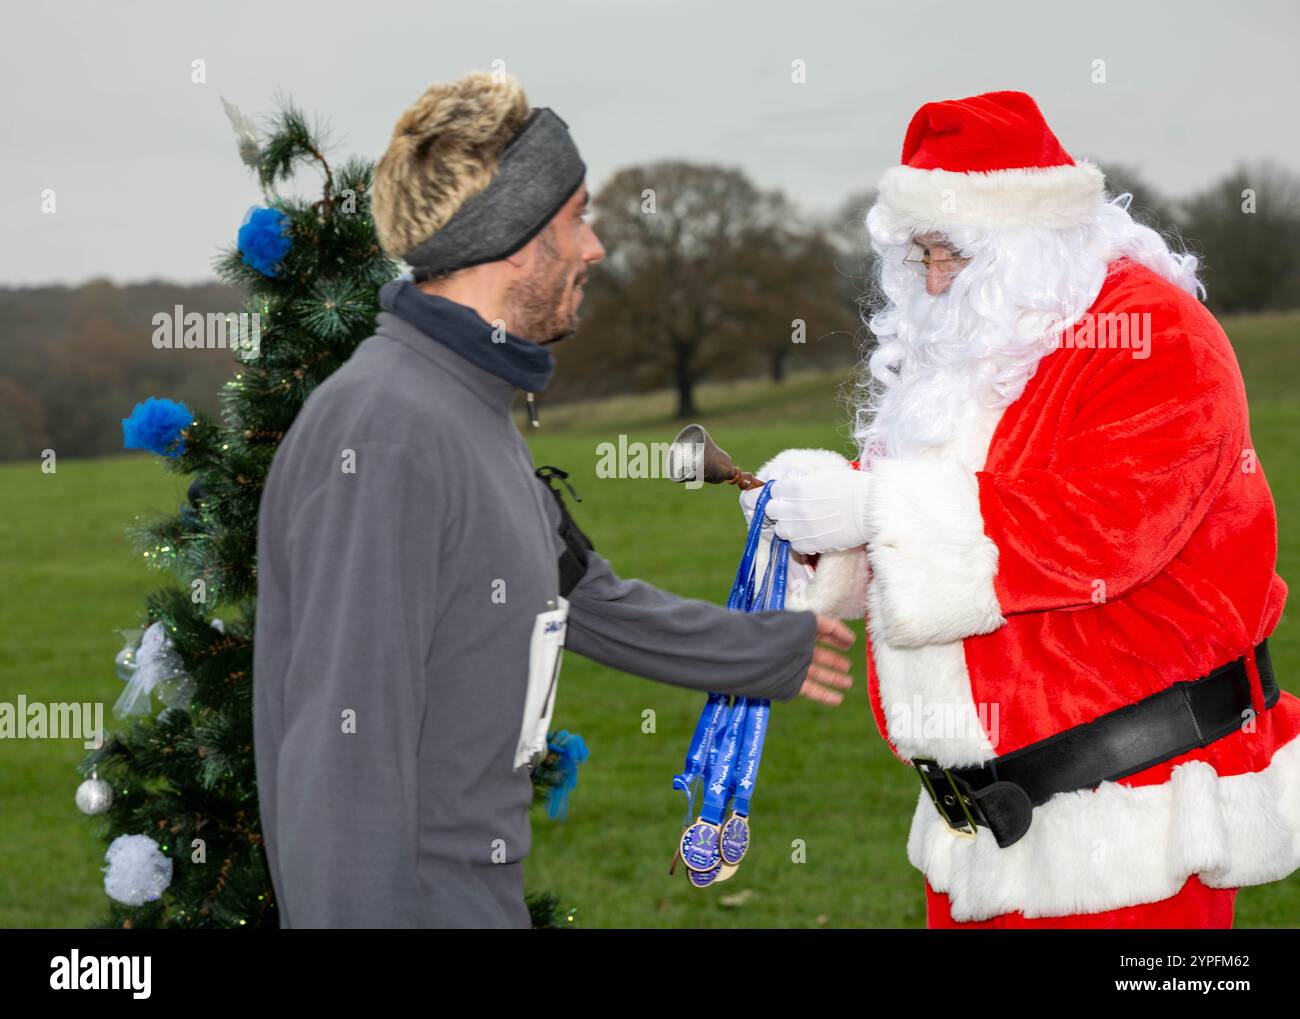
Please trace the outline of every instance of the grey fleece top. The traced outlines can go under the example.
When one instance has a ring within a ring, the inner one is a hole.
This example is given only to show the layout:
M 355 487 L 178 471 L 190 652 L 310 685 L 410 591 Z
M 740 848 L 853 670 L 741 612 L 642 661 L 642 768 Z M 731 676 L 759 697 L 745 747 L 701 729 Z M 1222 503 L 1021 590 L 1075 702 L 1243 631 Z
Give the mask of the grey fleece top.
M 528 767 L 512 768 L 522 723 L 533 621 L 558 596 L 559 513 L 510 414 L 516 386 L 469 361 L 398 315 L 383 311 L 373 335 L 309 397 L 275 457 L 260 505 L 254 689 L 255 752 L 262 826 L 283 927 L 527 927 L 522 862 L 530 849 Z M 735 613 L 709 601 L 681 599 L 638 580 L 620 580 L 600 555 L 592 553 L 586 575 L 570 594 L 566 648 L 608 666 L 678 686 L 790 700 L 811 660 L 816 623 L 810 612 Z

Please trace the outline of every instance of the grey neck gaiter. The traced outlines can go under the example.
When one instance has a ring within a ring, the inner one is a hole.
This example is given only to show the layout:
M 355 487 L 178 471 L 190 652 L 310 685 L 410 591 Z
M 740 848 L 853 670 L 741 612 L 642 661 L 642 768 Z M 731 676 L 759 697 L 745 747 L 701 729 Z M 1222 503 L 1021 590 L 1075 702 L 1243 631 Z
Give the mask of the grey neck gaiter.
M 410 281 L 399 279 L 384 284 L 379 291 L 380 308 L 402 318 L 433 340 L 442 344 L 478 367 L 530 393 L 542 392 L 546 389 L 555 369 L 554 356 L 544 347 L 507 332 L 504 338 L 494 335 L 494 327 L 471 308 L 438 295 L 426 294 Z

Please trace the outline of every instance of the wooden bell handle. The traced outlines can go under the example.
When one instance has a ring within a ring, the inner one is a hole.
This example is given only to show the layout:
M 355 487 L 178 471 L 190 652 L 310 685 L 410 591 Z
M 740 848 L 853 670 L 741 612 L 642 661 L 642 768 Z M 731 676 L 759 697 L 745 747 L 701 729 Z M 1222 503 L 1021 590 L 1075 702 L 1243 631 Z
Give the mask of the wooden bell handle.
M 726 483 L 735 485 L 742 490 L 750 490 L 763 487 L 765 482 L 749 472 L 744 471 L 737 466 L 731 478 L 727 479 Z

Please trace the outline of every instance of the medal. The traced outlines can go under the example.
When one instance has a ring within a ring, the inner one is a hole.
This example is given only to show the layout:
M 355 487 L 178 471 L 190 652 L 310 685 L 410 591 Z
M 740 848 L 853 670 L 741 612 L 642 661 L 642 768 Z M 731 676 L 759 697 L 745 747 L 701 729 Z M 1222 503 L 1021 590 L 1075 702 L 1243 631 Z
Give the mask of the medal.
M 701 874 L 713 872 L 721 865 L 721 824 L 727 801 L 729 799 L 747 713 L 747 699 L 738 697 L 731 710 L 721 752 L 709 755 L 715 758 L 706 778 L 706 792 L 700 817 L 684 832 L 680 842 L 682 859 L 690 871 Z
M 684 789 L 688 802 L 687 823 L 679 840 L 678 855 L 692 873 L 705 873 L 720 865 L 719 842 L 720 826 L 716 820 L 706 820 L 702 814 L 694 823 L 689 823 L 693 787 L 699 778 L 716 785 L 713 775 L 718 763 L 719 745 L 730 728 L 729 698 L 725 695 L 711 694 L 697 726 L 684 772 L 674 777 L 674 787 Z
M 688 871 L 688 878 L 693 885 L 697 887 L 706 887 L 719 879 L 720 867 L 706 872 Z
M 750 830 L 747 816 L 737 814 L 733 812 L 722 827 L 719 840 L 720 844 L 719 851 L 723 864 L 736 868 L 744 857 L 750 843 Z
M 707 756 L 706 792 L 700 817 L 682 834 L 680 844 L 681 857 L 689 870 L 698 874 L 706 874 L 716 870 L 722 862 L 720 843 L 722 813 L 730 790 L 730 777 L 733 773 L 746 714 L 745 698 L 738 698 L 725 722 L 725 732 L 721 752 L 715 740 Z
M 738 866 L 748 850 L 751 839 L 751 832 L 749 820 L 750 802 L 755 787 L 770 711 L 770 702 L 765 699 L 754 699 L 747 710 L 741 762 L 736 774 L 735 791 L 732 812 L 720 831 L 720 854 L 725 865 Z
M 687 795 L 687 813 L 669 874 L 674 873 L 679 859 L 685 864 L 691 885 L 702 888 L 732 878 L 747 853 L 751 839 L 749 806 L 753 793 L 770 710 L 770 699 L 738 697 L 729 706 L 730 696 L 711 692 L 692 736 L 683 771 L 673 778 L 673 786 Z M 773 537 L 767 563 L 760 581 L 754 569 L 764 516 L 764 509 L 773 487 L 768 483 L 758 498 L 743 556 L 728 601 L 728 608 L 738 611 L 758 611 L 783 608 L 789 557 L 789 542 Z M 694 790 L 702 780 L 704 795 L 699 815 L 691 822 Z
M 720 852 L 722 863 L 716 882 L 726 881 L 736 873 L 748 847 L 749 841 L 749 827 L 747 818 L 733 812 L 723 826 L 720 837 Z
M 680 854 L 682 860 L 690 871 L 699 874 L 715 871 L 721 863 L 720 834 L 718 825 L 708 823 L 701 818 L 686 829 L 682 836 L 680 844 Z

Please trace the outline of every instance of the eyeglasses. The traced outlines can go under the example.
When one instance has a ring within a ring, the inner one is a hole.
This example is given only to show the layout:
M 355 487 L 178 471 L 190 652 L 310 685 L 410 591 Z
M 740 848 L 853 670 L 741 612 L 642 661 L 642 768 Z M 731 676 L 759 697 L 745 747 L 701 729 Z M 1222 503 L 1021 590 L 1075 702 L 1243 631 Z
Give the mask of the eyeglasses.
M 914 245 L 910 254 L 902 262 L 919 275 L 928 276 L 931 266 L 937 266 L 941 274 L 947 276 L 954 276 L 962 270 L 972 260 L 968 257 L 953 257 L 942 259 L 934 259 L 929 256 L 920 245 Z

